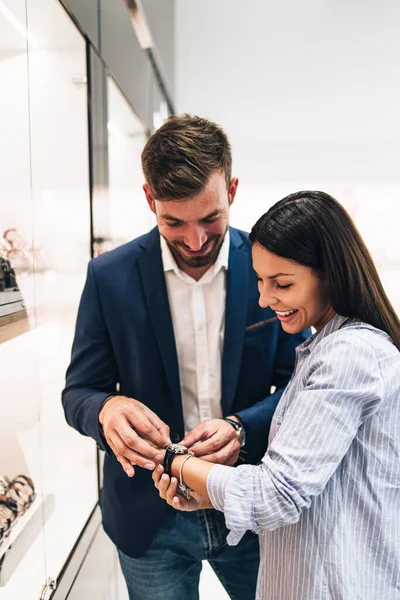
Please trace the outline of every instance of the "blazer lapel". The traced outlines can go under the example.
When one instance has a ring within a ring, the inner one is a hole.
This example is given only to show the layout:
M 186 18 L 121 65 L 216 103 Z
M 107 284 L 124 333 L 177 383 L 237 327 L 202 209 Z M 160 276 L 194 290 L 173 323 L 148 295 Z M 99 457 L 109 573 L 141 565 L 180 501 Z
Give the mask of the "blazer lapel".
M 232 407 L 236 389 L 243 349 L 246 323 L 248 292 L 249 270 L 249 257 L 237 232 L 231 229 L 230 247 L 227 280 L 225 331 L 224 347 L 222 365 L 222 404 L 224 415 L 228 415 Z
M 178 362 L 173 327 L 162 261 L 159 235 L 157 227 L 150 232 L 146 242 L 142 246 L 144 250 L 138 261 L 139 269 L 149 314 L 151 319 L 156 337 L 175 409 L 183 430 L 183 417 Z

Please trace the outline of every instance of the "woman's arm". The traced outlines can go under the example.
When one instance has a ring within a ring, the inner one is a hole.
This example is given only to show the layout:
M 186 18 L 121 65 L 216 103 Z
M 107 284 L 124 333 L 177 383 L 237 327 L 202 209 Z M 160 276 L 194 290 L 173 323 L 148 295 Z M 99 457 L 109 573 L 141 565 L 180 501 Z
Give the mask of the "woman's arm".
M 282 423 L 260 466 L 244 465 L 236 468 L 208 464 L 194 458 L 188 459 L 183 468 L 184 482 L 200 494 L 207 492 L 214 507 L 224 512 L 228 528 L 235 532 L 237 541 L 246 530 L 260 531 L 269 530 L 298 521 L 302 510 L 310 506 L 312 498 L 320 494 L 344 457 L 363 422 L 377 410 L 382 399 L 384 387 L 374 349 L 356 334 L 348 333 L 333 337 L 326 343 L 321 342 L 313 351 L 313 360 L 306 385 L 296 393 L 286 410 Z M 173 473 L 178 476 L 180 461 L 176 460 Z

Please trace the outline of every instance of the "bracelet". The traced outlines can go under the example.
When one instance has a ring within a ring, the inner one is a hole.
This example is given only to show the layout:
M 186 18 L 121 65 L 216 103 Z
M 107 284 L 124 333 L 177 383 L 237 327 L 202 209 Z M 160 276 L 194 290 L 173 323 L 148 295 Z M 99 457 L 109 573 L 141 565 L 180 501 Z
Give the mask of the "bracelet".
M 183 467 L 187 460 L 194 456 L 194 453 L 188 453 L 188 454 L 184 459 L 181 464 L 179 474 L 179 482 L 182 487 L 184 485 L 183 478 Z
M 189 451 L 189 452 L 182 462 L 180 466 L 179 475 L 179 481 L 178 490 L 180 491 L 181 495 L 185 497 L 186 499 L 190 499 L 192 490 L 183 482 L 183 467 L 187 460 L 188 460 L 192 457 L 195 456 L 193 452 Z

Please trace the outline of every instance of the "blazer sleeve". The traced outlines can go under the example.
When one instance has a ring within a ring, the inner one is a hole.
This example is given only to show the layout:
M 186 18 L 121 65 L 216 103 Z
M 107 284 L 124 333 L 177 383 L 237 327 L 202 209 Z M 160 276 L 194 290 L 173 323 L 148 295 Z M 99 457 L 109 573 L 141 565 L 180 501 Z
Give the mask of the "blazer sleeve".
M 102 450 L 111 451 L 102 434 L 99 423 L 98 416 L 104 401 L 111 395 L 115 395 L 118 375 L 110 338 L 102 311 L 98 287 L 96 281 L 94 265 L 92 260 L 88 267 L 87 277 L 78 312 L 75 335 L 73 344 L 71 362 L 66 373 L 66 384 L 62 394 L 62 402 L 67 422 L 82 434 L 93 438 Z
M 282 395 L 293 374 L 295 362 L 295 348 L 306 340 L 311 334 L 310 328 L 298 334 L 287 334 L 279 324 L 279 333 L 272 376 L 271 386 L 276 387 L 274 392 L 252 406 L 235 413 L 242 421 L 246 431 L 246 462 L 254 464 L 260 461 L 264 455 L 268 444 L 269 431 L 271 423 L 275 410 Z

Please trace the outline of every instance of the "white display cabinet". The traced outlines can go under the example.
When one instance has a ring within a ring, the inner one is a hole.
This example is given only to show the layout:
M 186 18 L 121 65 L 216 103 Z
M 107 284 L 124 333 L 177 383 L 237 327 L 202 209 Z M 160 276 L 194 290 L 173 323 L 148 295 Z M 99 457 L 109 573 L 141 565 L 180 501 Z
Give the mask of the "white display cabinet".
M 57 579 L 98 500 L 96 447 L 94 441 L 81 436 L 65 423 L 60 396 L 69 359 L 77 308 L 90 254 L 90 203 L 87 102 L 86 42 L 57 0 L 1 0 L 0 5 L 0 77 L 2 93 L 0 97 L 1 158 L 0 163 L 1 200 L 0 219 L 0 253 L 13 267 L 23 307 L 12 315 L 4 305 L 0 321 L 0 356 L 2 379 L 0 434 L 0 474 L 13 477 L 21 473 L 33 478 L 38 498 L 11 530 L 10 536 L 3 545 L 0 585 L 0 600 L 37 600 L 48 578 Z

